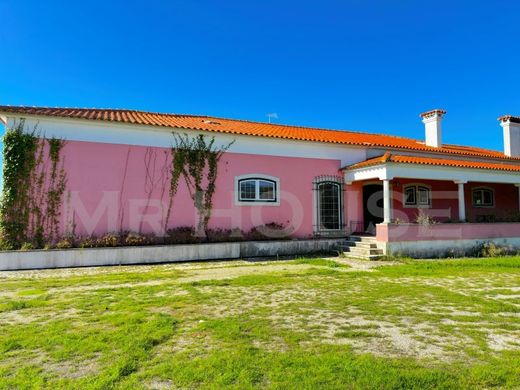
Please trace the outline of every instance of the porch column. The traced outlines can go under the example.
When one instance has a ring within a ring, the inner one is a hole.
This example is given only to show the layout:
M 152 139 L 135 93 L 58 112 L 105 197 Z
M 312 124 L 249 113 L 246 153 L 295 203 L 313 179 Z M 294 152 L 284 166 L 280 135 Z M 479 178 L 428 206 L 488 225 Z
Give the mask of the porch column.
M 465 200 L 464 191 L 464 187 L 465 181 L 456 181 L 458 182 L 454 182 L 458 185 L 458 197 L 459 217 L 459 221 L 462 221 L 461 222 L 466 220 Z
M 385 224 L 391 223 L 392 213 L 392 201 L 390 189 L 390 180 L 388 179 L 384 179 L 383 182 L 383 203 L 384 219 L 383 223 L 387 223 Z

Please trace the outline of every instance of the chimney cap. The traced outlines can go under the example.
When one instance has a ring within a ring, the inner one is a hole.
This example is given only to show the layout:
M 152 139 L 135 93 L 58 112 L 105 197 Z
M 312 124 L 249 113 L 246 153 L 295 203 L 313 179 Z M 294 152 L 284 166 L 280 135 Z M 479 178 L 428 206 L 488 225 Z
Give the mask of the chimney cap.
M 445 113 L 446 115 L 446 110 L 440 109 L 434 109 L 426 112 L 421 113 L 419 116 L 424 119 L 431 118 L 437 116 L 442 117 Z
M 503 123 L 505 122 L 520 123 L 520 117 L 514 116 L 507 114 L 508 115 L 504 115 L 498 118 L 498 122 L 499 121 Z

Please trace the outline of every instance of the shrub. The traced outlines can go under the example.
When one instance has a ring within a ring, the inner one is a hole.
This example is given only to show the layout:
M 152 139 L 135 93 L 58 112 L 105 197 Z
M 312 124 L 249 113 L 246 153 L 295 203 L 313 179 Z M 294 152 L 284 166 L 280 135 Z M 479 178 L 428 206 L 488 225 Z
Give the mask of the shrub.
M 33 244 L 29 242 L 25 242 L 21 245 L 20 250 L 25 251 L 31 250 L 35 249 Z
M 120 238 L 119 234 L 113 233 L 107 233 L 97 239 L 97 245 L 95 246 L 104 247 L 116 247 L 120 245 Z
M 244 235 L 241 230 L 237 228 L 233 229 L 224 229 L 218 228 L 216 229 L 208 229 L 207 234 L 207 240 L 210 242 L 224 242 L 241 241 L 244 239 Z
M 514 249 L 510 246 L 504 245 L 505 246 L 498 245 L 493 242 L 484 242 L 478 246 L 476 251 L 478 257 L 499 257 L 509 255 L 515 253 Z
M 432 217 L 420 210 L 418 214 L 416 216 L 415 222 L 418 224 L 426 226 L 428 226 L 436 224 L 436 222 Z
M 187 226 L 172 228 L 167 231 L 167 235 L 164 241 L 169 244 L 187 244 L 201 242 L 200 238 L 195 236 L 195 228 Z
M 98 239 L 94 236 L 87 236 L 89 237 L 84 237 L 80 239 L 79 238 L 79 242 L 78 247 L 83 248 L 93 248 L 98 246 Z
M 512 212 L 503 218 L 503 221 L 506 222 L 520 222 L 520 213 L 518 212 Z
M 477 215 L 476 220 L 477 223 L 492 223 L 499 222 L 499 221 L 496 215 L 492 214 L 487 214 L 485 215 Z
M 123 245 L 132 246 L 137 246 L 150 245 L 155 243 L 155 236 L 151 234 L 147 235 L 143 235 L 136 233 L 130 232 L 125 234 L 122 240 Z
M 290 239 L 292 232 L 293 228 L 288 228 L 281 224 L 276 222 L 272 222 L 267 224 L 252 228 L 246 235 L 246 239 L 254 241 L 261 240 L 286 239 Z
M 72 238 L 68 237 L 65 237 L 56 243 L 56 248 L 59 249 L 68 249 L 73 247 L 74 246 L 74 242 Z

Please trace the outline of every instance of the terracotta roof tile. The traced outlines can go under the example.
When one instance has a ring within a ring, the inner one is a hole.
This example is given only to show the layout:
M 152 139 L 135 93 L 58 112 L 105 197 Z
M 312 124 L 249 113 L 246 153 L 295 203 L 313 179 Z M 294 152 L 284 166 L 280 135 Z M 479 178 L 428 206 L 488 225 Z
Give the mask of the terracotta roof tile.
M 388 152 L 382 156 L 374 158 L 352 165 L 345 168 L 347 170 L 353 170 L 373 166 L 381 165 L 387 163 L 415 164 L 420 165 L 443 166 L 465 168 L 476 169 L 499 170 L 501 171 L 520 172 L 520 165 L 512 163 L 499 163 L 481 162 L 462 160 L 435 158 L 395 155 Z
M 373 134 L 350 131 L 343 131 L 246 121 L 195 115 L 170 114 L 147 112 L 132 110 L 81 108 L 55 108 L 20 106 L 0 106 L 0 113 L 7 114 L 15 114 L 22 117 L 32 115 L 107 121 L 184 129 L 189 129 L 230 134 L 255 136 L 351 145 L 387 148 L 450 154 L 455 155 L 502 159 L 520 161 L 520 158 L 510 158 L 500 152 L 476 147 L 449 145 L 437 148 L 427 146 L 422 142 L 414 139 L 389 135 Z

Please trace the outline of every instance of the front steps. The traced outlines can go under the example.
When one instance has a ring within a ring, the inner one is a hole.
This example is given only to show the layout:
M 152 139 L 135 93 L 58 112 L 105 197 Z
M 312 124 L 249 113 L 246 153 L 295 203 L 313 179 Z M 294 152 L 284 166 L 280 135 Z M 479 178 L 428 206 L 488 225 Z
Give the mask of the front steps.
M 367 236 L 349 236 L 346 241 L 341 244 L 340 249 L 345 256 L 355 258 L 366 260 L 377 260 L 384 257 L 383 250 L 378 248 L 377 241 L 375 237 Z

